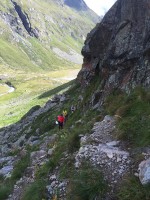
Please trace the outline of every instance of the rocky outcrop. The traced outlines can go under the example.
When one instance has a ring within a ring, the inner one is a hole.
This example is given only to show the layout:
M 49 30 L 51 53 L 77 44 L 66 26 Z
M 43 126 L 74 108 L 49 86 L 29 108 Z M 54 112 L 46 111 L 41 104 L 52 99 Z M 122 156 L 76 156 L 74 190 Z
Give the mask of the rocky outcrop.
M 36 66 L 37 67 L 36 71 L 50 69 L 66 68 L 69 66 L 74 66 L 74 63 L 81 64 L 82 59 L 80 63 L 81 55 L 78 54 L 87 34 L 99 20 L 99 18 L 96 13 L 95 13 L 86 6 L 86 10 L 82 9 L 82 5 L 80 10 L 78 10 L 68 5 L 62 0 L 58 0 L 44 1 L 42 4 L 40 0 L 35 1 L 31 0 L 29 1 L 9 0 L 8 2 L 4 2 L 0 4 L 0 33 L 1 43 L 3 42 L 8 45 L 3 45 L 3 55 L 0 56 L 1 61 L 4 65 L 8 64 L 9 68 L 17 69 L 21 68 L 24 72 L 27 67 L 29 71 L 35 70 Z M 15 56 L 11 56 L 12 54 L 11 48 L 17 49 L 16 50 Z M 84 4 L 82 0 L 79 0 L 74 3 L 80 7 L 80 2 Z M 53 49 L 61 50 L 54 53 Z M 27 60 L 25 59 L 29 60 L 23 64 L 23 60 Z M 3 74 L 5 70 L 1 69 L 0 70 Z M 42 51 L 44 51 L 45 59 L 43 56 Z M 6 59 L 9 55 L 11 59 Z M 22 57 L 24 59 L 19 61 Z M 75 58 L 73 52 L 75 52 Z M 32 39 L 34 41 L 32 44 Z
M 23 12 L 22 9 L 15 1 L 11 0 L 11 1 L 13 4 L 16 11 L 17 12 L 20 19 L 21 20 L 24 27 L 30 36 L 36 37 L 37 38 L 39 37 L 38 32 L 38 30 L 37 29 L 33 29 L 31 26 L 30 20 L 28 16 L 28 14 Z
M 150 157 L 149 159 L 142 161 L 139 166 L 139 177 L 142 184 L 145 185 L 149 183 L 150 183 Z
M 111 189 L 110 190 L 109 195 L 111 196 L 114 190 L 114 189 L 119 183 L 125 174 L 128 173 L 131 165 L 130 155 L 129 152 L 122 147 L 121 141 L 114 141 L 115 137 L 116 121 L 114 117 L 106 116 L 105 116 L 104 120 L 100 122 L 95 123 L 92 132 L 94 132 L 90 135 L 86 135 L 83 137 L 81 137 L 81 146 L 75 158 L 75 165 L 77 169 L 78 169 L 83 162 L 87 161 L 101 170 L 102 170 L 106 180 L 107 180 Z
M 83 85 L 88 84 L 95 74 L 99 74 L 101 82 L 101 86 L 102 90 L 109 92 L 115 88 L 119 88 L 128 92 L 133 88 L 139 85 L 149 89 L 150 85 L 150 61 L 149 57 L 150 53 L 150 37 L 149 33 L 150 29 L 150 10 L 149 12 L 150 2 L 147 0 L 118 0 L 114 5 L 108 12 L 104 17 L 101 23 L 97 24 L 95 28 L 88 34 L 82 52 L 84 59 L 83 65 L 81 70 L 78 75 L 78 79 Z

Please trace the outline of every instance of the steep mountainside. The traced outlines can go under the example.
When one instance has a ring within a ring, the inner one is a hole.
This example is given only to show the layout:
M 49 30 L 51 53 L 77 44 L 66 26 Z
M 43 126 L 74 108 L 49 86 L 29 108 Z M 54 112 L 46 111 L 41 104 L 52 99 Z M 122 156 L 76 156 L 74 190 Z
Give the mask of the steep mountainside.
M 69 83 L 69 88 L 65 93 L 57 94 L 42 107 L 36 105 L 16 123 L 0 129 L 0 199 L 5 200 L 39 200 L 43 199 L 50 200 L 150 200 L 150 111 L 149 68 L 150 64 L 149 55 L 149 0 L 118 0 L 106 15 L 101 23 L 88 35 L 82 52 L 84 56 L 83 68 L 78 75 L 78 79 Z M 62 129 L 55 122 L 58 117 L 65 110 L 69 112 Z M 52 91 L 41 94 L 39 98 L 51 95 Z M 74 111 L 69 110 L 73 106 L 75 107 Z
M 150 58 L 149 60 L 150 44 L 149 39 L 150 23 L 148 19 L 150 18 L 150 13 L 149 8 L 150 4 L 148 0 L 136 1 L 138 0 L 118 0 L 115 4 L 104 17 L 101 23 L 97 24 L 97 26 L 89 33 L 82 51 L 84 57 L 84 61 L 82 69 L 78 77 L 79 77 L 80 81 L 88 83 L 88 82 L 95 74 L 99 73 L 102 81 L 101 84 L 101 89 L 108 93 L 115 88 L 125 89 L 128 93 L 130 89 L 134 88 L 139 85 L 149 89 L 150 85 Z
M 74 4 L 74 1 L 66 1 L 56 0 L 58 1 L 50 0 L 49 1 L 45 0 L 42 1 L 38 0 L 33 1 L 31 0 L 25 1 L 27 0 L 18 1 L 20 0 L 0 0 L 0 61 L 1 59 L 0 69 L 5 71 L 14 69 L 21 70 L 30 70 L 34 71 L 45 70 L 51 70 L 60 68 L 71 67 L 75 64 L 79 64 L 82 62 L 82 58 L 80 55 L 80 50 L 87 33 L 93 27 L 95 22 L 98 20 L 98 16 L 88 8 L 84 2 L 79 0 Z M 74 9 L 74 5 L 79 9 Z
M 76 72 L 80 67 L 83 59 L 80 52 L 87 34 L 94 26 L 97 20 L 99 20 L 97 15 L 87 7 L 84 1 L 79 0 L 75 1 L 47 0 L 0 0 L 0 111 L 1 109 L 0 118 L 0 126 L 4 126 L 15 122 L 19 120 L 21 116 L 25 114 L 32 106 L 45 103 L 48 99 L 44 98 L 39 101 L 38 96 L 42 93 L 59 86 L 67 81 L 76 77 Z M 14 92 L 10 94 L 7 82 L 8 83 L 15 88 Z M 75 8 L 70 4 L 71 2 L 77 6 Z
M 65 4 L 75 9 L 80 10 L 88 10 L 88 8 L 84 1 L 82 0 L 77 1 L 73 0 L 65 0 L 65 2 L 64 0 Z

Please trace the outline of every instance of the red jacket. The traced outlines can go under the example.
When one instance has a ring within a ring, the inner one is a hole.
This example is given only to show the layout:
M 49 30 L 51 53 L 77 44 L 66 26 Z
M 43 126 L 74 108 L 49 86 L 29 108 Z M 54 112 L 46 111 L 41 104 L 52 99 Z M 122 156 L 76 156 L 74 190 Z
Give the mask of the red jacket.
M 57 118 L 58 122 L 59 122 L 63 123 L 65 120 L 66 119 L 62 116 L 60 114 Z

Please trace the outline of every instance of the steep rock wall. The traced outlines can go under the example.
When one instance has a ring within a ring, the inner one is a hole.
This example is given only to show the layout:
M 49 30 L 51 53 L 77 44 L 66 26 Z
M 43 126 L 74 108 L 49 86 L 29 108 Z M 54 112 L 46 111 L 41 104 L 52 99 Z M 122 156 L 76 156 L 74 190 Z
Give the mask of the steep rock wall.
M 100 78 L 102 81 L 101 89 L 108 92 L 115 88 L 119 88 L 129 92 L 131 88 L 133 88 L 139 85 L 149 89 L 150 85 L 150 29 L 150 4 L 149 0 L 118 0 L 108 12 L 104 17 L 101 23 L 97 24 L 95 28 L 88 34 L 86 39 L 85 44 L 82 50 L 82 54 L 84 57 L 82 68 L 78 75 L 78 79 L 83 85 L 88 84 L 95 74 L 99 73 Z
M 12 4 L 13 3 L 15 11 L 16 11 L 19 17 L 22 22 L 23 25 L 25 29 L 28 33 L 29 35 L 37 38 L 40 36 L 38 36 L 38 32 L 37 30 L 32 28 L 31 25 L 30 20 L 28 16 L 28 14 L 23 12 L 22 9 L 15 1 L 11 0 Z

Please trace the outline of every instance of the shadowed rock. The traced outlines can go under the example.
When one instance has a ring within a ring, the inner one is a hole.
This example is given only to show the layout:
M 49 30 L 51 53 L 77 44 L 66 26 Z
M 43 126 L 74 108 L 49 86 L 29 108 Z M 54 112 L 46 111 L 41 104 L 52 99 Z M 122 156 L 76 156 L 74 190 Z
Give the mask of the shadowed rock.
M 150 3 L 148 0 L 118 0 L 108 12 L 104 17 L 101 23 L 96 25 L 96 26 L 87 36 L 82 52 L 84 59 L 82 69 L 78 75 L 78 80 L 82 83 L 87 85 L 95 74 L 99 74 L 102 81 L 102 89 L 108 92 L 115 88 L 119 88 L 129 92 L 131 88 L 133 88 L 139 85 L 149 89 L 150 85 L 150 60 L 149 58 L 150 52 Z
M 30 20 L 29 19 L 28 14 L 23 12 L 22 9 L 15 1 L 11 0 L 11 1 L 13 4 L 16 11 L 17 12 L 20 19 L 21 20 L 24 27 L 30 36 L 33 36 L 37 38 L 39 37 L 38 32 L 38 30 L 37 29 L 33 29 L 31 26 Z

